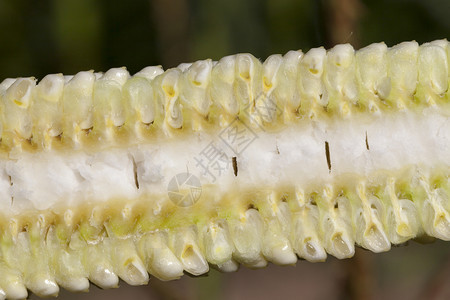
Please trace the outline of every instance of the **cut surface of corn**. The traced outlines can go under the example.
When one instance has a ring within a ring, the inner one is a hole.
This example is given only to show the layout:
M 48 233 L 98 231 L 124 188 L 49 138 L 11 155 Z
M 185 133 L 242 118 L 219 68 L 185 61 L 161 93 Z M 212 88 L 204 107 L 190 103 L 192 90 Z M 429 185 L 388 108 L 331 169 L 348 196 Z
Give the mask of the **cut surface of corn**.
M 261 62 L 250 54 L 227 56 L 217 62 L 203 60 L 164 71 L 159 67 L 147 67 L 131 77 L 126 68 L 114 68 L 104 73 L 80 72 L 72 76 L 51 74 L 38 81 L 34 78 L 5 79 L 0 86 L 0 298 L 25 299 L 28 290 L 40 296 L 57 296 L 60 287 L 73 291 L 89 290 L 89 281 L 103 288 L 117 287 L 120 279 L 132 285 L 146 284 L 151 276 L 164 280 L 178 279 L 185 272 L 195 275 L 205 274 L 213 266 L 225 272 L 236 271 L 240 264 L 252 268 L 262 268 L 269 262 L 291 266 L 300 258 L 313 262 L 324 261 L 328 254 L 340 259 L 352 257 L 357 246 L 376 252 L 388 251 L 393 245 L 427 236 L 450 241 L 450 45 L 446 39 L 419 45 L 415 42 L 404 42 L 389 49 L 383 42 L 356 51 L 349 45 L 338 45 L 331 49 L 315 48 L 307 52 L 291 51 L 283 55 L 273 55 Z

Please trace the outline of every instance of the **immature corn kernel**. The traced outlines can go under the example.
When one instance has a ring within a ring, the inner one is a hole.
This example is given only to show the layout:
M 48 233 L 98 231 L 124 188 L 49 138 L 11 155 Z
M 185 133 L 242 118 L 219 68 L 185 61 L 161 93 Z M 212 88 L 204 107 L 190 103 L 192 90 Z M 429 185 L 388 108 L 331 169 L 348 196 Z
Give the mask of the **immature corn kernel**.
M 0 85 L 0 298 L 25 299 L 28 290 L 41 296 L 57 295 L 60 287 L 73 291 L 87 291 L 90 281 L 103 288 L 117 287 L 120 279 L 132 285 L 147 284 L 150 274 L 162 280 L 178 279 L 185 271 L 195 275 L 205 274 L 211 266 L 226 272 L 236 271 L 240 264 L 253 268 L 265 267 L 269 261 L 281 265 L 295 264 L 298 257 L 314 262 L 324 261 L 329 254 L 341 259 L 353 256 L 355 245 L 376 252 L 388 251 L 393 246 L 424 235 L 450 241 L 450 142 L 449 43 L 444 39 L 419 46 L 415 41 L 388 48 L 383 42 L 356 51 L 349 45 L 338 45 L 327 51 L 322 48 L 271 56 L 263 63 L 248 53 L 228 56 L 217 62 L 205 60 L 164 71 L 159 67 L 147 67 L 131 77 L 125 68 L 114 68 L 103 74 L 86 71 L 73 76 L 49 75 L 37 82 L 34 78 L 5 79 Z

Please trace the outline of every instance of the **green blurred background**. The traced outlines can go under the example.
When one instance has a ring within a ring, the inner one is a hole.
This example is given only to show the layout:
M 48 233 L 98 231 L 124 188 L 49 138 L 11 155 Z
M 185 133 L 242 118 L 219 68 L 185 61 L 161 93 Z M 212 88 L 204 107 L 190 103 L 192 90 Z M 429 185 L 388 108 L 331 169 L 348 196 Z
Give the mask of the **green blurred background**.
M 293 49 L 307 49 L 322 45 L 330 48 L 337 43 L 350 42 L 357 48 L 373 42 L 385 41 L 389 46 L 408 39 L 423 42 L 448 37 L 450 30 L 450 0 L 291 0 L 216 0 L 139 0 L 129 1 L 107 0 L 0 0 L 0 78 L 35 75 L 38 79 L 49 73 L 73 74 L 81 70 L 105 71 L 111 67 L 126 66 L 132 74 L 149 65 L 161 65 L 165 68 L 173 67 L 181 63 L 207 58 L 217 59 L 223 56 L 240 52 L 249 52 L 262 59 L 273 53 L 283 53 Z
M 250 52 L 262 59 L 273 53 L 283 53 L 293 49 L 307 49 L 323 45 L 328 48 L 338 43 L 351 43 L 356 49 L 374 42 L 384 41 L 390 46 L 405 40 L 415 40 L 421 43 L 450 36 L 450 0 L 444 0 L 266 0 L 262 1 L 252 0 L 152 0 L 119 1 L 115 0 L 0 0 L 0 80 L 8 77 L 33 76 L 40 78 L 49 73 L 73 74 L 82 70 L 105 71 L 112 67 L 126 66 L 132 74 L 149 65 L 162 65 L 165 69 L 182 63 L 207 58 L 218 59 L 223 56 L 240 52 Z M 62 291 L 62 299 L 272 299 L 450 299 L 450 243 L 440 242 L 424 245 L 412 242 L 406 247 L 396 248 L 385 254 L 373 254 L 359 249 L 355 258 L 343 262 L 330 257 L 326 263 L 316 264 L 301 261 L 294 267 L 271 267 L 257 271 L 241 268 L 238 273 L 224 274 L 212 270 L 208 276 L 194 279 L 187 276 L 178 281 L 162 282 L 152 278 L 147 287 L 130 287 L 122 282 L 119 290 L 102 291 L 92 286 L 90 294 L 74 294 Z

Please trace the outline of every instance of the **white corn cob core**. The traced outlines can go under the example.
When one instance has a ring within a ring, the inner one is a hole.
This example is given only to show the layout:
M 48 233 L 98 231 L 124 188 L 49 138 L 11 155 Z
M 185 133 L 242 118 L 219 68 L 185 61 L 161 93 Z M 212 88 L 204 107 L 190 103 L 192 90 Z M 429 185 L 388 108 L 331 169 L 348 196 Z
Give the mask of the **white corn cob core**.
M 374 44 L 355 52 L 350 45 L 338 45 L 327 52 L 322 48 L 271 56 L 263 63 L 247 53 L 229 56 L 215 62 L 208 60 L 182 65 L 164 72 L 160 67 L 148 67 L 131 77 L 124 68 L 111 69 L 104 74 L 81 72 L 74 76 L 48 75 L 37 84 L 34 78 L 5 79 L 0 85 L 0 212 L 0 297 L 25 298 L 28 289 L 42 296 L 58 294 L 58 284 L 70 290 L 88 290 L 89 280 L 102 287 L 116 287 L 119 277 L 131 284 L 145 284 L 149 278 L 147 272 L 163 280 L 178 278 L 186 271 L 195 275 L 207 273 L 210 263 L 225 271 L 235 271 L 240 263 L 252 267 L 263 267 L 270 261 L 280 264 L 294 264 L 298 256 L 311 261 L 324 261 L 328 253 L 340 258 L 352 257 L 355 244 L 375 252 L 388 251 L 391 245 L 426 235 L 450 241 L 450 140 L 449 43 L 444 39 L 419 46 L 416 42 L 403 43 L 388 49 L 384 43 Z M 174 177 L 183 172 L 199 180 L 199 188 L 181 187 L 180 193 L 194 193 L 178 202 L 171 192 Z

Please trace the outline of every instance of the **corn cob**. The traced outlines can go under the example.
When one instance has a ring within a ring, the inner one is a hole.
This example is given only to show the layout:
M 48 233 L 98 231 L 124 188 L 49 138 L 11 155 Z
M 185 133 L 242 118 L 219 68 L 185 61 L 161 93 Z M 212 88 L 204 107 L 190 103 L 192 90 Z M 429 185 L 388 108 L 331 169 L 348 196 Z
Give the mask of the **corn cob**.
M 328 253 L 340 259 L 353 257 L 355 244 L 375 252 L 388 251 L 392 245 L 425 236 L 450 241 L 450 127 L 449 116 L 450 46 L 446 39 L 420 45 L 415 42 L 405 42 L 390 48 L 381 42 L 356 51 L 349 45 L 338 45 L 327 51 L 321 48 L 270 56 L 262 63 L 250 54 L 227 56 L 216 62 L 205 60 L 163 71 L 161 67 L 148 67 L 132 76 L 123 68 L 114 68 L 103 74 L 87 71 L 71 76 L 52 74 L 37 82 L 35 78 L 6 79 L 0 85 L 0 206 L 0 298 L 27 298 L 27 289 L 41 296 L 58 295 L 59 286 L 72 291 L 88 291 L 90 281 L 103 288 L 117 287 L 120 278 L 132 285 L 147 284 L 150 274 L 162 280 L 177 279 L 185 272 L 198 275 L 208 272 L 210 265 L 224 271 L 235 271 L 240 264 L 253 268 L 264 267 L 268 261 L 282 265 L 295 264 L 298 257 L 314 262 L 324 261 Z

